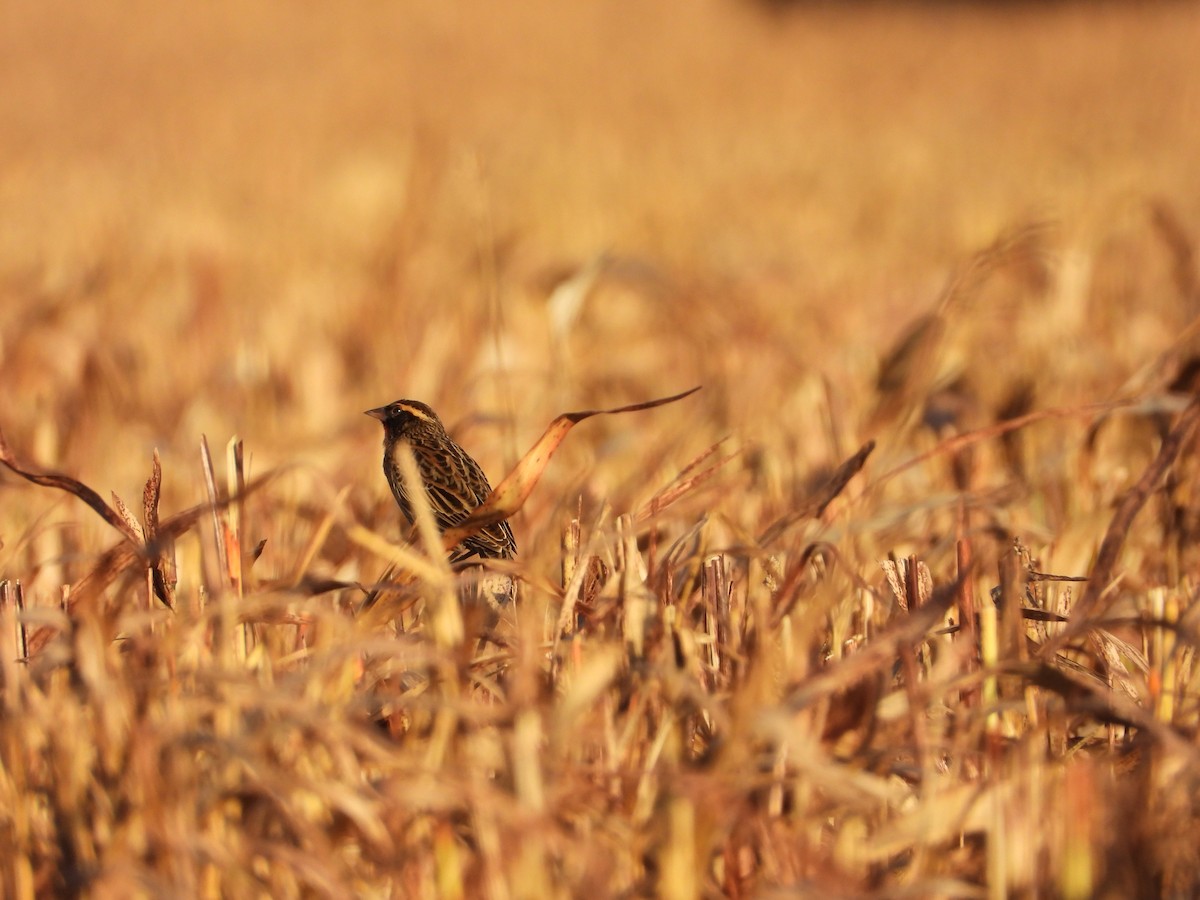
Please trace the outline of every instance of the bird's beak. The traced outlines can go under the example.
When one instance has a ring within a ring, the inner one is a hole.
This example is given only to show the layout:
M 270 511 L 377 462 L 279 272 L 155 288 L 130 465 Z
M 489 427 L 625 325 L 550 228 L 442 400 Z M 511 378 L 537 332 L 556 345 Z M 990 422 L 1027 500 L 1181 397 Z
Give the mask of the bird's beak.
M 384 421 L 387 417 L 387 406 L 377 408 L 365 411 L 365 414 L 381 421 Z

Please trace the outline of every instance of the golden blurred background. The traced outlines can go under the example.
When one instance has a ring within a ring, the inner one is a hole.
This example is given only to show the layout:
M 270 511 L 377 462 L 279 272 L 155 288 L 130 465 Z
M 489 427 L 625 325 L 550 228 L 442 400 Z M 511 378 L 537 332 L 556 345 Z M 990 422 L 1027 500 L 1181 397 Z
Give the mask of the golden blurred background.
M 0 426 L 21 454 L 123 494 L 137 495 L 154 446 L 163 451 L 167 497 L 198 499 L 197 440 L 244 438 L 256 472 L 283 463 L 309 465 L 333 486 L 360 482 L 382 502 L 376 430 L 360 411 L 404 395 L 437 407 L 496 477 L 560 410 L 635 401 L 704 383 L 703 399 L 654 420 L 684 460 L 728 433 L 775 448 L 785 486 L 850 450 L 863 434 L 879 359 L 938 298 L 964 260 L 1008 230 L 1036 225 L 1043 271 L 974 304 L 938 364 L 944 376 L 966 371 L 984 395 L 1026 376 L 1043 404 L 1109 399 L 1193 317 L 1195 297 L 1182 296 L 1169 232 L 1200 228 L 1200 68 L 1193 64 L 1200 12 L 1195 4 L 771 4 L 651 3 L 157 4 L 13 4 L 0 11 Z M 642 420 L 595 425 L 591 439 L 567 443 L 557 491 L 590 473 L 609 492 L 639 475 Z

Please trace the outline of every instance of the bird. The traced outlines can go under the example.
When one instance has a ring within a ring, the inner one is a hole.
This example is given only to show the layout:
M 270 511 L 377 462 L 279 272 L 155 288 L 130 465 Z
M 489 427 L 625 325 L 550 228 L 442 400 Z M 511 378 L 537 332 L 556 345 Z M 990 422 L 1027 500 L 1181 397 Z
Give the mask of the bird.
M 396 457 L 401 442 L 407 443 L 413 454 L 439 530 L 444 532 L 466 520 L 491 494 L 492 488 L 480 465 L 449 436 L 441 420 L 431 407 L 420 401 L 401 399 L 387 405 L 366 411 L 366 415 L 378 419 L 384 427 L 383 471 L 400 510 L 410 524 L 414 524 L 412 503 Z M 487 526 L 452 549 L 449 555 L 450 564 L 461 563 L 472 558 L 506 560 L 516 558 L 517 546 L 508 522 L 502 521 Z

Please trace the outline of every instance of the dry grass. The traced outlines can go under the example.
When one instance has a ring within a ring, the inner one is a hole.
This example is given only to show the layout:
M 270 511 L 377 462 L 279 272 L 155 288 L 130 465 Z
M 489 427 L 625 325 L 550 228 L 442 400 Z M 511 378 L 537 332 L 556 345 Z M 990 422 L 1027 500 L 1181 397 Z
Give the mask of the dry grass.
M 799 6 L 789 12 L 708 0 L 683 12 L 677 3 L 314 5 L 17 4 L 0 15 L 0 424 L 17 467 L 66 474 L 97 490 L 92 505 L 4 470 L 0 478 L 0 879 L 3 895 L 184 896 L 1192 896 L 1200 891 L 1198 612 L 1197 316 L 1200 311 L 1200 88 L 1194 4 Z M 497 482 L 559 412 L 630 404 L 697 385 L 705 390 L 670 406 L 578 424 L 515 519 L 521 600 L 499 620 L 466 604 L 423 544 L 405 548 L 378 463 L 380 434 L 359 411 L 405 395 L 429 401 Z M 360 616 L 363 594 L 397 560 L 412 581 Z

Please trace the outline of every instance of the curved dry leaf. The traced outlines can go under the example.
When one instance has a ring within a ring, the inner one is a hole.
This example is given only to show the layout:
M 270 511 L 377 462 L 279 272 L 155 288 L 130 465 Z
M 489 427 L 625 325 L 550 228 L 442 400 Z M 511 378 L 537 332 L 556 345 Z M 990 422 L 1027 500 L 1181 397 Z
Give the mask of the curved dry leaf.
M 126 519 L 108 505 L 97 492 L 81 482 L 69 476 L 58 473 L 38 473 L 18 463 L 5 439 L 2 431 L 0 431 L 0 462 L 16 474 L 37 485 L 55 488 L 72 494 L 84 502 L 136 547 L 142 547 L 141 536 L 131 528 Z
M 447 552 L 488 525 L 507 519 L 518 511 L 532 492 L 551 457 L 567 434 L 576 424 L 594 416 L 616 414 L 646 410 L 678 401 L 700 390 L 699 386 L 672 396 L 612 409 L 564 413 L 556 418 L 532 447 L 478 509 L 459 525 L 444 532 L 443 543 Z

